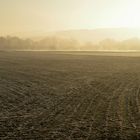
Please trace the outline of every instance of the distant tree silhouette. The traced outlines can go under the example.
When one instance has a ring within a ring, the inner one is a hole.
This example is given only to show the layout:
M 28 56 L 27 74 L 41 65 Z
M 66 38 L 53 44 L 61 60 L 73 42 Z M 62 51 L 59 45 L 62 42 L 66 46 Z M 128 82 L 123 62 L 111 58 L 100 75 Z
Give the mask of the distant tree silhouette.
M 115 50 L 140 50 L 140 39 L 136 38 L 132 38 L 127 40 L 122 41 L 118 41 L 111 39 L 106 39 L 100 42 L 98 43 L 100 44 L 94 44 L 94 42 L 87 42 L 83 44 L 80 44 L 77 40 L 73 39 L 65 38 L 53 37 L 47 37 L 43 39 L 38 41 L 34 41 L 30 39 L 23 39 L 16 37 L 6 36 L 8 37 L 0 37 L 0 50 L 51 50 L 49 51 L 58 50 L 69 50 L 67 51 L 74 50 L 93 50 Z

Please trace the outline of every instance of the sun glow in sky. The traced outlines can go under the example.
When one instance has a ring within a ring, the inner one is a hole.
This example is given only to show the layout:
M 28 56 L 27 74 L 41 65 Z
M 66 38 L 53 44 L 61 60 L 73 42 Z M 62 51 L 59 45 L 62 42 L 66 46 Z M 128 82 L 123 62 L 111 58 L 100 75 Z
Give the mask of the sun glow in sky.
M 140 0 L 0 0 L 0 35 L 10 34 L 18 32 L 32 32 L 36 31 L 43 32 L 60 30 L 79 29 L 84 29 L 105 28 L 128 27 L 140 27 Z

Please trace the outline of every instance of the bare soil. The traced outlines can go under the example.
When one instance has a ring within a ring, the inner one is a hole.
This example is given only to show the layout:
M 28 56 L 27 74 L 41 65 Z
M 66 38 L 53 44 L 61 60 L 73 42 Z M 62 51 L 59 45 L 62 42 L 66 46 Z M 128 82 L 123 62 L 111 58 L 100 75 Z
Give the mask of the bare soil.
M 140 57 L 118 56 L 104 56 L 102 51 L 100 56 L 94 55 L 80 54 L 82 55 L 60 53 L 38 52 L 0 52 L 0 139 L 3 140 L 140 140 Z

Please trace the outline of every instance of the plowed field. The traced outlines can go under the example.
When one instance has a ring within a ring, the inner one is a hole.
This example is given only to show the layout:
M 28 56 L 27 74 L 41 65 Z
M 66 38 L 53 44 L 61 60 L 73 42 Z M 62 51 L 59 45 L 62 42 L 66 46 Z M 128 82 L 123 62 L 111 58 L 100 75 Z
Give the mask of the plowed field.
M 43 52 L 0 52 L 0 139 L 3 140 L 76 140 L 140 140 L 140 57 L 118 56 L 104 56 L 103 51 L 101 56 L 93 55 L 78 55 Z

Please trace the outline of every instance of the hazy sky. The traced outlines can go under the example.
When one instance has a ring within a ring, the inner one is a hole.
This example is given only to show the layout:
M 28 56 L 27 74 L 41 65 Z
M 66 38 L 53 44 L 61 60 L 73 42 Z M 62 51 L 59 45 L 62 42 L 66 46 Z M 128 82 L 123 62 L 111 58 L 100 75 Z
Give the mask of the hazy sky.
M 8 34 L 22 32 L 32 32 L 36 31 L 43 32 L 59 30 L 78 29 L 91 29 L 95 28 L 118 27 L 140 27 L 140 0 L 0 0 L 0 34 Z

